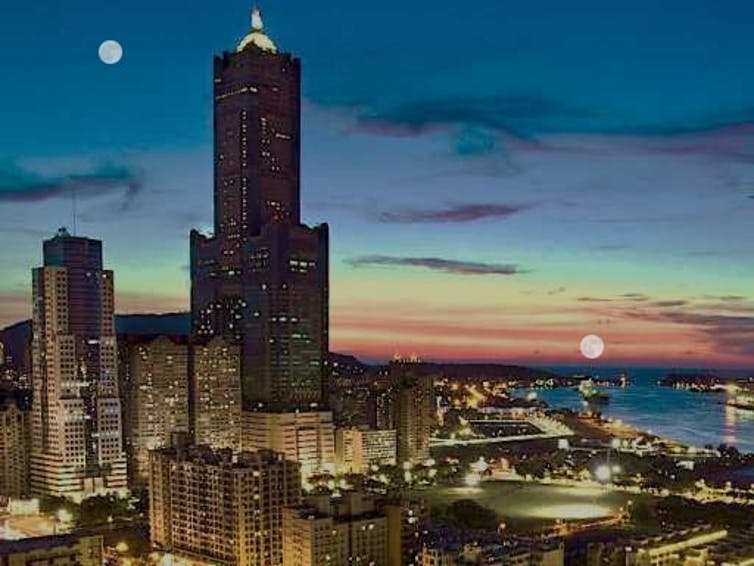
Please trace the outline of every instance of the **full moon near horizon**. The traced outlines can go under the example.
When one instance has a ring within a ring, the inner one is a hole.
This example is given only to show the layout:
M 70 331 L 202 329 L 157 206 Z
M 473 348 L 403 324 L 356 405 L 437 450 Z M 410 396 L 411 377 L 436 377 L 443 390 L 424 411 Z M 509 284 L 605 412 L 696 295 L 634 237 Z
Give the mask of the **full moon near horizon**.
M 98 50 L 98 54 L 101 61 L 106 64 L 111 65 L 118 63 L 121 59 L 123 55 L 123 50 L 121 44 L 114 40 L 106 40 L 101 43 Z
M 583 337 L 580 343 L 580 350 L 583 356 L 588 359 L 597 359 L 603 354 L 605 347 L 603 339 L 599 336 L 592 334 Z

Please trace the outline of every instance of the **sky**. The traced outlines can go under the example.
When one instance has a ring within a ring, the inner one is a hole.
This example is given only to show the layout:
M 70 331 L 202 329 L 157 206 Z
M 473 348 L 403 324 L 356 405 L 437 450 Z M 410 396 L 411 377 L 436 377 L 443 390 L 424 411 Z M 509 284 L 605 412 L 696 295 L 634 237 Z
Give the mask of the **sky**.
M 754 43 L 750 30 L 754 6 L 745 0 L 599 2 L 591 0 L 514 2 L 509 0 L 383 2 L 260 0 L 266 30 L 281 50 L 299 55 L 303 66 L 302 201 L 304 221 L 331 225 L 331 349 L 376 360 L 401 352 L 438 360 L 488 360 L 537 364 L 578 363 L 580 337 L 594 332 L 605 340 L 604 365 L 754 366 Z M 112 2 L 11 2 L 0 21 L 0 234 L 0 326 L 30 315 L 31 269 L 41 262 L 41 241 L 72 221 L 71 190 L 77 191 L 77 233 L 104 240 L 106 264 L 116 272 L 116 310 L 126 313 L 187 310 L 189 229 L 210 227 L 212 216 L 212 55 L 233 49 L 249 28 L 249 2 L 180 0 Z M 125 55 L 117 65 L 105 65 L 97 58 L 98 45 L 107 38 L 121 42 Z

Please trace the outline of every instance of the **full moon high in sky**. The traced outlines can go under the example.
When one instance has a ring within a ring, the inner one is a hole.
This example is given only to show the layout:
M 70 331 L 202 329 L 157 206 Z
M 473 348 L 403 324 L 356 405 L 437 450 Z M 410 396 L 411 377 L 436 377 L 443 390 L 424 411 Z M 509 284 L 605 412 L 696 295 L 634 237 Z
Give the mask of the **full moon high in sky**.
M 583 362 L 577 346 L 584 335 L 597 334 L 609 345 L 599 364 L 754 367 L 754 76 L 753 5 L 743 0 L 614 3 L 592 0 L 522 2 L 483 0 L 473 3 L 420 0 L 399 4 L 340 1 L 271 0 L 260 2 L 267 31 L 279 48 L 303 59 L 302 203 L 305 222 L 331 224 L 331 349 L 377 360 L 412 351 L 427 359 L 488 360 L 547 364 Z M 176 311 L 188 309 L 188 230 L 210 227 L 212 219 L 212 55 L 232 49 L 249 29 L 250 1 L 230 0 L 219 5 L 191 0 L 119 4 L 84 0 L 71 5 L 46 1 L 10 4 L 0 22 L 3 99 L 0 108 L 0 228 L 3 238 L 0 284 L 0 326 L 30 316 L 31 269 L 41 262 L 41 241 L 71 221 L 71 190 L 77 190 L 77 233 L 104 240 L 107 265 L 115 270 L 118 312 Z M 93 54 L 106 38 L 116 38 L 128 51 L 118 65 L 105 65 Z

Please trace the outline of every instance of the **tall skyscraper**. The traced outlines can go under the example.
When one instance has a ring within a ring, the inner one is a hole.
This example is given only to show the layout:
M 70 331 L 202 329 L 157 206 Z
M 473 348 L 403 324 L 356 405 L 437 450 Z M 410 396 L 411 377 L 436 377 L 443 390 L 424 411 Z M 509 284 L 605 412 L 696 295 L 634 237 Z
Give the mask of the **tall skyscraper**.
M 409 462 L 414 463 L 428 459 L 430 455 L 429 448 L 431 429 L 434 422 L 434 377 L 425 370 L 420 363 L 400 361 L 393 361 L 390 365 L 390 373 L 394 422 L 397 435 L 397 459 L 399 463 Z
M 119 491 L 126 488 L 126 461 L 122 445 L 121 408 L 118 393 L 116 336 L 114 331 L 113 272 L 103 269 L 101 241 L 72 236 L 62 228 L 55 237 L 43 243 L 44 266 L 33 270 L 33 298 L 32 375 L 33 387 L 31 484 L 34 492 L 75 497 L 97 493 Z
M 189 386 L 188 371 L 189 347 L 185 336 L 134 335 L 122 337 L 119 341 L 120 357 L 119 377 L 123 406 L 123 428 L 130 483 L 134 485 L 144 485 L 148 482 L 149 460 L 149 451 L 170 445 L 172 433 L 189 431 Z
M 257 9 L 252 13 L 252 29 L 235 50 L 214 58 L 214 234 L 210 236 L 191 231 L 192 316 L 195 337 L 226 336 L 241 345 L 241 372 L 243 407 L 247 410 L 283 411 L 321 409 L 324 403 L 324 365 L 328 347 L 328 225 L 308 227 L 300 222 L 300 60 L 279 50 L 265 32 Z
M 205 563 L 245 566 L 280 566 L 283 562 L 283 507 L 299 504 L 301 485 L 299 466 L 282 455 L 267 451 L 233 453 L 230 449 L 215 451 L 205 447 L 184 446 L 176 441 L 176 446 L 155 451 L 150 454 L 150 521 L 151 541 L 156 548 Z

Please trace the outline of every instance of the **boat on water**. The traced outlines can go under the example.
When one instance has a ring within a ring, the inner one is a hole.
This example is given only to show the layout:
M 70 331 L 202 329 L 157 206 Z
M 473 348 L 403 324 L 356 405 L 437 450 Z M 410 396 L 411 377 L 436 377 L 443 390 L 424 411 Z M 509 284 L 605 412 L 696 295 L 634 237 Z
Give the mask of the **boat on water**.
M 631 379 L 629 374 L 625 372 L 622 372 L 615 376 L 614 380 L 618 386 L 623 388 L 627 387 L 632 384 Z
M 607 393 L 599 390 L 592 379 L 586 379 L 579 385 L 578 389 L 584 399 L 587 403 L 604 405 L 609 403 L 610 397 Z

